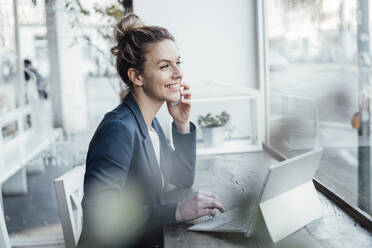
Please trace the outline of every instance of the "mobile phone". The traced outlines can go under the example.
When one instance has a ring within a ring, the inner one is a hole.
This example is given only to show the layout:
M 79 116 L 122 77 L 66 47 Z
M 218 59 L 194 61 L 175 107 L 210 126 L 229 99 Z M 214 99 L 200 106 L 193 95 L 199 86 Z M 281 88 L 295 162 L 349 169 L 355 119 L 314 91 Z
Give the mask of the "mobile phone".
M 181 92 L 184 88 L 185 87 L 180 87 L 179 92 L 180 92 L 180 96 L 179 100 L 175 102 L 171 102 L 171 106 L 175 106 L 181 102 L 183 98 L 183 95 L 182 97 Z

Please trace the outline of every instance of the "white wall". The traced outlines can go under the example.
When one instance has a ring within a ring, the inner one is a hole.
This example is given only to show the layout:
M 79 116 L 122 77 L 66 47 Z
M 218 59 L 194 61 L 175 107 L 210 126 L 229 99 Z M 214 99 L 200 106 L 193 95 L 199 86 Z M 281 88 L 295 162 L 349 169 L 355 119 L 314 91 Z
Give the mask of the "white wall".
M 220 0 L 204 0 L 200 1 L 196 0 L 159 0 L 155 1 L 141 0 L 133 0 L 134 12 L 140 16 L 147 25 L 158 25 L 167 28 L 175 37 L 180 50 L 183 63 L 185 77 L 185 81 L 195 87 L 199 84 L 206 81 L 212 81 L 233 84 L 253 88 L 257 88 L 257 73 L 255 31 L 255 1 L 247 0 L 236 0 L 232 1 Z
M 193 91 L 204 82 L 211 81 L 258 89 L 258 76 L 256 18 L 256 1 L 248 0 L 236 0 L 232 1 L 220 0 L 182 0 L 159 0 L 155 1 L 141 0 L 133 0 L 134 12 L 140 16 L 146 25 L 157 25 L 167 28 L 175 37 L 180 50 L 184 72 L 184 81 L 191 85 Z M 234 136 L 244 137 L 253 135 L 251 131 L 252 119 L 250 121 L 249 106 L 241 106 L 240 102 L 226 104 L 231 108 L 220 104 L 193 104 L 191 115 L 191 120 L 196 121 L 198 115 L 209 112 L 218 114 L 223 110 L 229 111 L 232 116 L 232 123 L 236 128 Z M 166 132 L 170 132 L 168 124 L 169 118 L 165 105 L 158 114 L 158 118 Z M 244 111 L 240 114 L 234 113 L 233 109 Z
M 63 10 L 59 10 L 57 13 L 57 21 L 59 57 L 61 88 L 64 129 L 68 132 L 76 133 L 77 132 L 86 130 L 87 126 L 87 115 L 85 77 L 87 73 L 86 63 L 85 63 L 81 46 L 76 45 L 71 47 L 71 45 L 78 30 L 71 28 L 69 24 L 71 16 Z

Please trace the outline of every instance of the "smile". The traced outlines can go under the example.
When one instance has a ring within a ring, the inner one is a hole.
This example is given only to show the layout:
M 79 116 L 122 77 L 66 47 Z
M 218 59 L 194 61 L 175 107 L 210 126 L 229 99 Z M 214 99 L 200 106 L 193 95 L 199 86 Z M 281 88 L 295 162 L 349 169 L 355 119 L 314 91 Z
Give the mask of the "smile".
M 176 84 L 171 84 L 165 85 L 166 88 L 175 89 L 179 89 L 179 84 L 175 83 Z

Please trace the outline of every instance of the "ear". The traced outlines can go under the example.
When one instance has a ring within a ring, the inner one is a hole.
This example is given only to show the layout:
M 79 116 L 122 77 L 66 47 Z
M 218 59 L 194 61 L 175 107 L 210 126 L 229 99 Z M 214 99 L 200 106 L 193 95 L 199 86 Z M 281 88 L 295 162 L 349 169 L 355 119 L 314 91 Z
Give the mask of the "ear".
M 135 87 L 136 86 L 141 87 L 143 85 L 142 78 L 139 71 L 133 68 L 129 68 L 128 71 L 128 76 L 130 80 L 131 80 Z

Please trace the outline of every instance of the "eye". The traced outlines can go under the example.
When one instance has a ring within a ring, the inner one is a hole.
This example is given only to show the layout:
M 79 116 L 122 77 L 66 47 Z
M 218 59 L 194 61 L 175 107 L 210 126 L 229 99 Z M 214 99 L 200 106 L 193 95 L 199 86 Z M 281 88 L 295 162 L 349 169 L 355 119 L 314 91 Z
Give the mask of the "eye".
M 180 65 L 181 65 L 181 61 L 179 61 L 175 64 Z
M 164 65 L 159 68 L 162 69 L 168 68 L 168 64 Z

